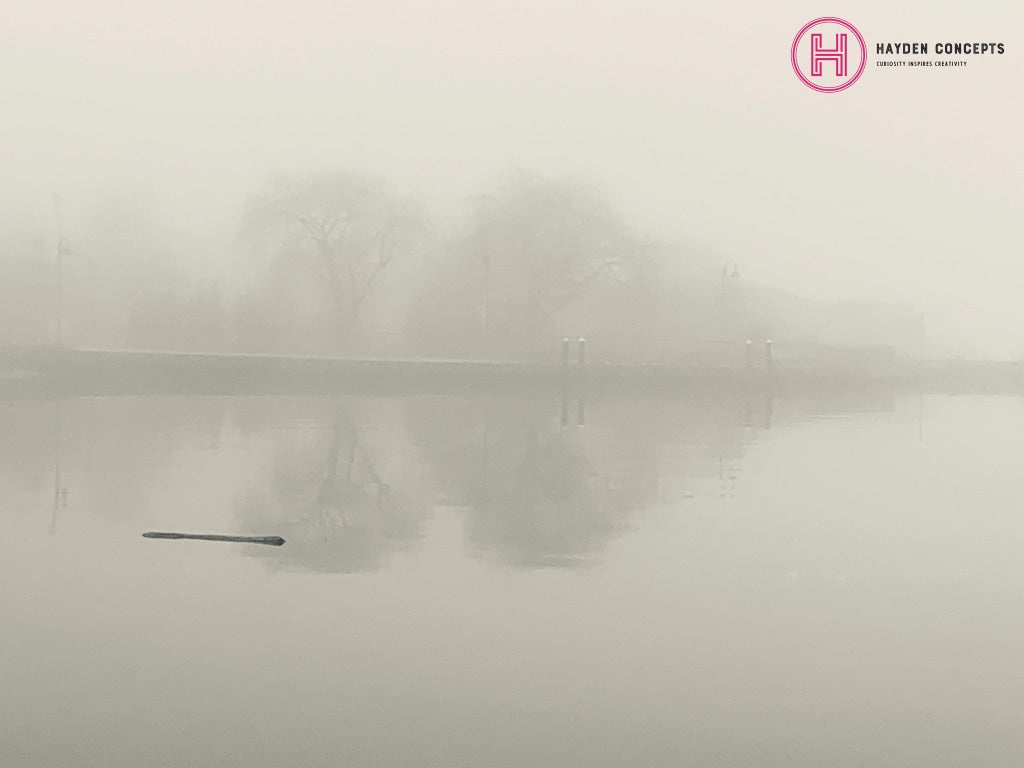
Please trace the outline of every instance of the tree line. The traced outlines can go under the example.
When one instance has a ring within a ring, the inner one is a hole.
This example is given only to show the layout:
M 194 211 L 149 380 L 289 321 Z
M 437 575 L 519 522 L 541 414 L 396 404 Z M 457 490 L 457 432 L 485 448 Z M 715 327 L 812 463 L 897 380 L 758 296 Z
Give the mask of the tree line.
M 440 233 L 421 202 L 403 195 L 383 179 L 345 170 L 272 178 L 240 206 L 237 229 L 245 275 L 229 274 L 222 280 L 198 280 L 179 265 L 185 244 L 153 223 L 142 208 L 113 210 L 93 221 L 88 239 L 64 258 L 63 275 L 54 275 L 54 261 L 42 235 L 8 243 L 0 252 L 0 344 L 53 343 L 55 315 L 63 314 L 67 343 L 89 346 L 233 352 L 524 359 L 553 358 L 563 337 L 592 336 L 601 354 L 610 359 L 638 361 L 734 355 L 744 339 L 820 327 L 810 303 L 751 284 L 732 261 L 683 244 L 659 242 L 632 227 L 600 191 L 573 181 L 524 172 L 508 174 L 470 200 L 460 226 Z

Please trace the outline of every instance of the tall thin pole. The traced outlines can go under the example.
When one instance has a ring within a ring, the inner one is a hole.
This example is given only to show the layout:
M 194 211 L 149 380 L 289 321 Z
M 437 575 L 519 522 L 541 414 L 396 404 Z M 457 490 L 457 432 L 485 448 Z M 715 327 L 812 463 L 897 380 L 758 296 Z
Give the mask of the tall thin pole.
M 56 333 L 58 346 L 63 345 L 63 267 L 64 257 L 68 252 L 68 245 L 63 233 L 61 213 L 61 201 L 59 195 L 54 193 L 53 197 L 57 234 L 57 250 L 56 254 L 57 262 L 56 307 Z
M 484 315 L 483 319 L 484 327 L 485 355 L 487 359 L 491 359 L 490 318 L 490 304 L 491 300 L 490 283 L 490 277 L 491 263 L 490 254 L 485 252 L 483 259 L 484 261 Z
M 719 294 L 718 298 L 719 308 L 719 331 L 724 334 L 725 322 L 725 295 L 727 268 L 727 264 L 723 264 L 720 279 Z

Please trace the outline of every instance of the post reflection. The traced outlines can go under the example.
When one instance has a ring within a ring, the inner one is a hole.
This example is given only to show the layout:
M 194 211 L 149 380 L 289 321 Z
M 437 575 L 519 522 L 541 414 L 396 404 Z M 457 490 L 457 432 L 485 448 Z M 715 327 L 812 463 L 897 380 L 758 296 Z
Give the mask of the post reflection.
M 56 535 L 57 529 L 58 517 L 61 511 L 67 508 L 68 502 L 68 488 L 64 486 L 62 473 L 63 435 L 63 404 L 59 400 L 54 403 L 54 455 L 53 492 L 50 527 L 48 532 L 51 536 Z

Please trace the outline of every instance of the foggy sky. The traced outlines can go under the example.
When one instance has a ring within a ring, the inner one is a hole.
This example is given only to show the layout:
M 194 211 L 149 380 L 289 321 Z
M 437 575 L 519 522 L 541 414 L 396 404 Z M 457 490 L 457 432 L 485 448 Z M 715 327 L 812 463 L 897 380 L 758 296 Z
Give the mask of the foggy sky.
M 930 334 L 955 336 L 992 355 L 1024 355 L 1021 224 L 1024 112 L 1019 94 L 1024 74 L 1024 7 L 1018 2 L 845 2 L 713 3 L 571 0 L 480 2 L 390 0 L 251 2 L 42 2 L 5 7 L 0 28 L 0 170 L 0 227 L 52 227 L 51 193 L 60 191 L 69 234 L 109 195 L 152 197 L 170 226 L 196 239 L 195 268 L 226 271 L 243 262 L 230 246 L 243 200 L 272 173 L 344 166 L 381 174 L 423 199 L 442 222 L 457 220 L 464 199 L 503 170 L 516 166 L 593 181 L 637 224 L 657 236 L 694 240 L 737 261 L 746 276 L 819 298 L 858 297 L 912 301 L 925 311 Z M 856 24 L 869 44 L 869 62 L 861 81 L 839 94 L 818 94 L 800 84 L 789 66 L 789 44 L 804 22 L 832 12 Z M 1004 42 L 1005 55 L 972 57 L 964 69 L 888 70 L 874 67 L 874 42 Z

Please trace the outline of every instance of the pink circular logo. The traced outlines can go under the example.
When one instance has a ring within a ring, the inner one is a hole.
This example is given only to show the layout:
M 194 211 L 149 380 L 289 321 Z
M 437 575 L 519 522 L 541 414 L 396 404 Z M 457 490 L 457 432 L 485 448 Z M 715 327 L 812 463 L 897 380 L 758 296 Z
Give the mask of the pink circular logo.
M 794 70 L 801 81 L 814 90 L 829 93 L 844 90 L 853 84 L 863 73 L 867 59 L 867 48 L 863 37 L 853 25 L 837 17 L 822 17 L 809 22 L 797 34 L 791 47 L 791 59 Z

